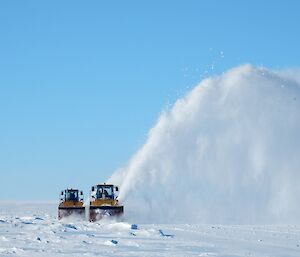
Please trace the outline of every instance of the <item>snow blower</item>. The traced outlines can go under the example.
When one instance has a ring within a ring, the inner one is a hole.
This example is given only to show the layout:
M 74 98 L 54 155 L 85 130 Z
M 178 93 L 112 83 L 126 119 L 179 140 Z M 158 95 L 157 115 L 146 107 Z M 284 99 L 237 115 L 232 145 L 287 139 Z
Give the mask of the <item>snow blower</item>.
M 83 192 L 76 189 L 67 189 L 61 192 L 60 198 L 60 202 L 58 208 L 58 218 L 59 220 L 63 218 L 71 215 L 75 215 L 79 217 L 84 219 L 85 217 L 85 208 L 83 205 Z
M 122 215 L 124 210 L 124 207 L 120 205 L 117 199 L 118 198 L 117 194 L 119 190 L 117 186 L 110 184 L 102 183 L 104 184 L 99 184 L 95 186 L 92 186 L 91 191 L 90 203 L 89 212 L 89 220 L 92 221 L 96 221 L 101 219 L 105 217 L 118 217 Z

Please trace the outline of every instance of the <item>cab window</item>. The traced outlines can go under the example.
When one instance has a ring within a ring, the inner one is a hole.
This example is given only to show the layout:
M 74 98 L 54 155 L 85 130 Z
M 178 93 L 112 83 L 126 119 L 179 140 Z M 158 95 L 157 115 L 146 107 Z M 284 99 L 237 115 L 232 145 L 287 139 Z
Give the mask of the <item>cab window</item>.
M 73 201 L 78 201 L 78 191 L 67 191 L 66 196 L 66 200 Z

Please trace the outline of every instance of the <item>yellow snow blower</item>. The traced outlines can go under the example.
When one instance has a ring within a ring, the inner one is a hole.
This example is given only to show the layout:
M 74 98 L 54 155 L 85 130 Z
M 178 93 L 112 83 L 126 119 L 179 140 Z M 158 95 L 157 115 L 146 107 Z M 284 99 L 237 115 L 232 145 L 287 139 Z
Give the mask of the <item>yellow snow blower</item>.
M 61 192 L 60 198 L 60 202 L 58 208 L 58 218 L 59 220 L 63 218 L 71 215 L 75 215 L 81 218 L 85 218 L 85 208 L 83 205 L 83 192 L 78 190 L 79 189 L 74 189 L 70 188 L 72 189 L 67 189 Z
M 99 184 L 95 186 L 92 186 L 91 191 L 90 201 L 89 216 L 89 220 L 92 221 L 96 221 L 102 219 L 102 218 L 112 216 L 117 217 L 122 215 L 124 210 L 124 207 L 120 205 L 117 199 L 117 194 L 119 190 L 117 186 L 110 184 L 102 183 L 104 184 Z

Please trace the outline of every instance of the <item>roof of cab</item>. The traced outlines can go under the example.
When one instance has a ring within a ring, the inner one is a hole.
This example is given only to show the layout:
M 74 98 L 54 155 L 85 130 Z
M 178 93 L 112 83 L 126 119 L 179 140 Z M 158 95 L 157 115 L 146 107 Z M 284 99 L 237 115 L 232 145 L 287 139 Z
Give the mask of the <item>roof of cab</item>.
M 115 186 L 113 184 L 99 183 L 95 186 Z

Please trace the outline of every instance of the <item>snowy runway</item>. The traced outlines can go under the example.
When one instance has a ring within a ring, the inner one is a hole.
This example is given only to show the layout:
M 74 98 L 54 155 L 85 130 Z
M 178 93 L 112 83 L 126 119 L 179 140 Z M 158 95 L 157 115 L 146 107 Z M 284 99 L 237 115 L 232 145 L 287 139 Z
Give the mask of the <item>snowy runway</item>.
M 106 222 L 92 223 L 84 221 L 65 220 L 61 222 L 56 219 L 56 205 L 52 204 L 37 205 L 27 204 L 8 204 L 0 203 L 0 256 L 124 256 L 273 256 L 284 257 L 292 256 L 296 257 L 300 256 L 300 226 L 292 225 L 257 225 L 245 226 L 220 225 L 170 224 L 166 225 L 152 224 L 137 224 L 137 230 L 131 223 L 123 222 Z

